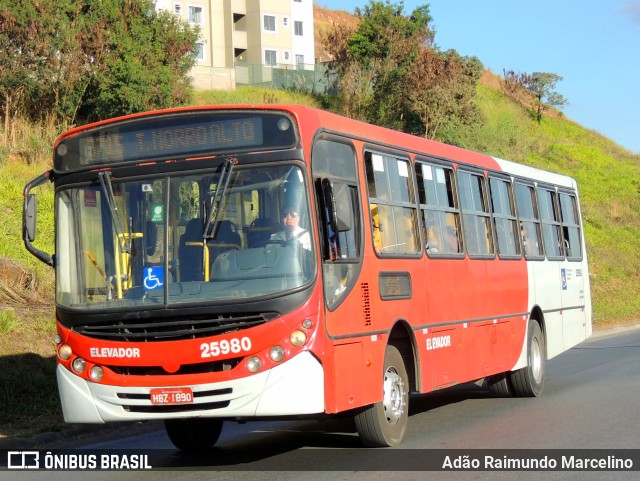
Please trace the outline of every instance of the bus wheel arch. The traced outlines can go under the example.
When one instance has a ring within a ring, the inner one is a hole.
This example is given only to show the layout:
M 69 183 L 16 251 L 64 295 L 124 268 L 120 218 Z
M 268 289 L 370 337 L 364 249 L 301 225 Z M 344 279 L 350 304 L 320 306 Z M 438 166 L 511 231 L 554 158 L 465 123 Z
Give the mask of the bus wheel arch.
M 529 317 L 527 327 L 527 362 L 526 366 L 511 373 L 510 376 L 511 385 L 515 396 L 524 397 L 536 397 L 541 395 L 544 386 L 546 353 L 546 339 L 544 326 L 544 322 L 541 310 L 536 306 Z
M 388 344 L 396 347 L 402 356 L 405 367 L 408 375 L 410 392 L 420 392 L 420 362 L 416 359 L 418 351 L 415 337 L 411 328 L 407 321 L 403 320 L 398 320 L 390 332 Z

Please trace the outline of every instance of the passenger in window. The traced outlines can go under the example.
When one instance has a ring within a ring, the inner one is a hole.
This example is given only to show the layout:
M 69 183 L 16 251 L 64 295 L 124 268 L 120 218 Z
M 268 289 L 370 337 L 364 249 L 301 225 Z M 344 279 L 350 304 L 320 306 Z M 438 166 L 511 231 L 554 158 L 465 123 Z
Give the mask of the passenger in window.
M 526 256 L 535 256 L 540 254 L 539 249 L 538 243 L 534 236 L 532 236 L 527 233 L 527 229 L 521 221 L 520 224 L 520 228 L 521 236 Z
M 440 234 L 439 229 L 436 222 L 434 218 L 428 215 L 425 215 L 425 222 L 426 228 L 425 237 L 427 244 L 427 251 L 430 253 L 440 253 L 441 251 L 438 240 L 440 238 Z
M 371 214 L 372 226 L 374 242 L 374 248 L 376 253 L 380 254 L 383 250 L 382 231 L 382 227 L 378 208 L 376 204 L 371 204 Z
M 311 250 L 311 242 L 309 232 L 305 229 L 299 226 L 300 218 L 300 212 L 295 206 L 287 205 L 282 211 L 281 216 L 283 229 L 280 231 L 271 235 L 271 240 L 279 240 L 295 242 L 296 241 L 300 243 L 304 249 Z
M 452 226 L 448 225 L 445 230 L 445 235 L 446 253 L 457 253 L 461 252 L 460 247 L 459 239 L 458 238 L 456 229 Z

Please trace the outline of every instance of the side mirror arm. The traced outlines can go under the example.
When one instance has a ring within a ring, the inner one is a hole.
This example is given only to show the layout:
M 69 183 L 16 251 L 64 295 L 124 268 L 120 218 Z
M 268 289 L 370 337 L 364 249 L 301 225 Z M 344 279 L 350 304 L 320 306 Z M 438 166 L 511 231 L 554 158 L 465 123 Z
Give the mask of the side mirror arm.
M 55 260 L 54 256 L 43 251 L 33 246 L 32 242 L 35 241 L 36 235 L 37 211 L 37 195 L 29 193 L 32 189 L 47 182 L 53 182 L 53 171 L 51 170 L 42 174 L 29 182 L 25 187 L 23 193 L 23 212 L 22 235 L 25 246 L 28 251 L 37 258 L 46 264 L 53 267 L 55 266 Z

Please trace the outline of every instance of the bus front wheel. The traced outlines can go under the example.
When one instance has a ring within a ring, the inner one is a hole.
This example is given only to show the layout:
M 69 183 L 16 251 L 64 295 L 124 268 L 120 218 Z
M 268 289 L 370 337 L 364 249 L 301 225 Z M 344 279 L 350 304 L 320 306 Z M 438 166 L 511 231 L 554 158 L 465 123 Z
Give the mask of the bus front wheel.
M 198 451 L 212 448 L 219 438 L 222 430 L 223 420 L 218 418 L 189 418 L 187 419 L 168 419 L 164 421 L 167 434 L 171 441 L 177 448 L 187 451 Z
M 364 445 L 370 447 L 382 447 L 395 446 L 401 442 L 406 431 L 408 416 L 408 377 L 402 357 L 398 349 L 393 346 L 387 346 L 385 354 L 383 376 L 383 399 L 359 413 L 355 417 L 356 428 Z
M 539 324 L 535 319 L 530 318 L 528 328 L 528 361 L 527 366 L 511 373 L 510 378 L 513 389 L 515 395 L 521 397 L 536 397 L 541 394 L 544 387 L 546 350 L 545 339 Z

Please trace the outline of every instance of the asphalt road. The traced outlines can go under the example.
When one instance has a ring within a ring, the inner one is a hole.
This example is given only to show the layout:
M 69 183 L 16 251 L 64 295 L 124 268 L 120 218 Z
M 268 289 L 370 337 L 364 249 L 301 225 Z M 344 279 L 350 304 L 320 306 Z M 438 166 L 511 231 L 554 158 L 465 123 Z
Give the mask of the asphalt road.
M 582 449 L 632 449 L 636 468 L 640 468 L 640 326 L 598 333 L 584 343 L 548 362 L 544 392 L 540 398 L 493 398 L 482 385 L 468 384 L 450 390 L 412 398 L 408 432 L 402 446 L 392 449 L 374 450 L 361 448 L 352 422 L 348 419 L 334 419 L 328 422 L 307 421 L 227 423 L 215 450 L 210 453 L 187 456 L 174 449 L 163 431 L 124 436 L 114 440 L 79 444 L 65 447 L 96 449 L 155 449 L 154 468 L 164 467 L 160 470 L 133 473 L 121 471 L 72 473 L 52 472 L 0 473 L 0 479 L 36 479 L 59 480 L 82 479 L 118 480 L 157 479 L 185 480 L 224 479 L 245 480 L 386 479 L 557 479 L 638 479 L 639 473 L 614 471 L 514 472 L 477 471 L 473 472 L 419 472 L 420 467 L 429 465 L 430 455 L 468 456 L 472 459 L 487 454 L 476 450 L 540 449 L 545 450 Z M 197 469 L 173 471 L 176 466 L 186 466 Z M 549 453 L 528 451 L 534 458 Z M 496 455 L 515 452 L 497 451 Z M 6 478 L 7 474 L 21 474 Z

